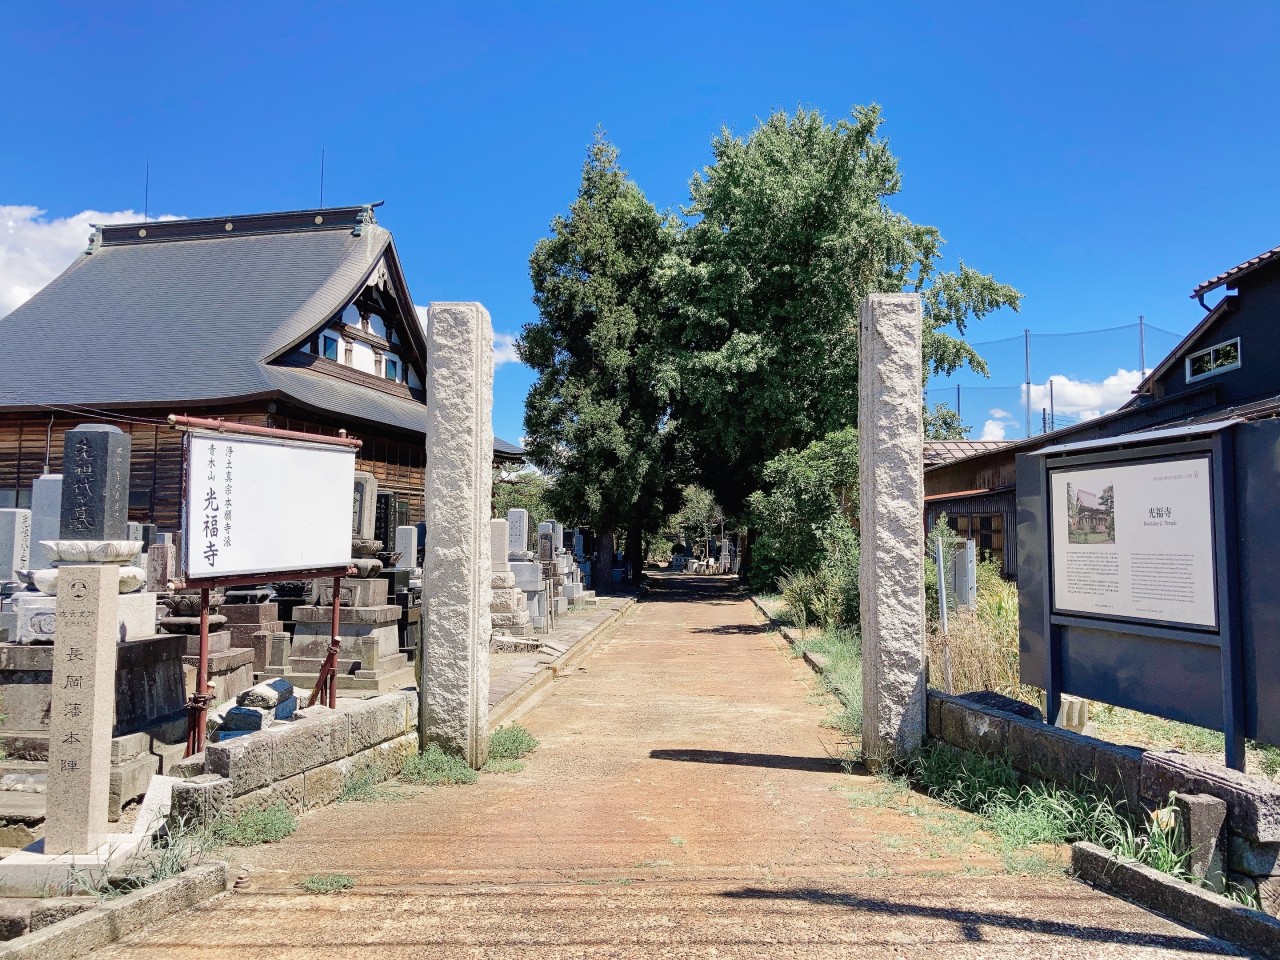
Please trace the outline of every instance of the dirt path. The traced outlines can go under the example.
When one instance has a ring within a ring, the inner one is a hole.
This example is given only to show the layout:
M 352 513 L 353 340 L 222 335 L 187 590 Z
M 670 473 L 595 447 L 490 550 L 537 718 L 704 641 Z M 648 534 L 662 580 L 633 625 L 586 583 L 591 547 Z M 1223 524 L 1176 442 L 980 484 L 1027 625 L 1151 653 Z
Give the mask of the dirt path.
M 400 801 L 338 805 L 303 816 L 299 831 L 282 843 L 238 853 L 252 886 L 171 919 L 100 955 L 102 960 L 208 958 L 245 960 L 329 957 L 904 957 L 1159 957 L 1232 955 L 1228 948 L 1065 878 L 1010 876 L 970 820 L 870 777 L 843 775 L 828 757 L 838 749 L 835 733 L 819 726 L 827 708 L 808 671 L 722 579 L 659 579 L 653 594 L 521 720 L 542 742 L 520 774 L 486 775 L 472 788 L 406 788 Z M 303 895 L 295 884 L 312 873 L 349 873 L 356 889 L 332 896 Z

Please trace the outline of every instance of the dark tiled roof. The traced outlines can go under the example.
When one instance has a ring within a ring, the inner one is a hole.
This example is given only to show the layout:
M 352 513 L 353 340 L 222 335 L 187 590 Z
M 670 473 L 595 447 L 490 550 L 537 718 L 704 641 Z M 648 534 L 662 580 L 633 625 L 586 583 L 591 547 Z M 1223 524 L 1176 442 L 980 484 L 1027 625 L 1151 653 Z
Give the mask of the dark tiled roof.
M 1244 262 L 1202 283 L 1193 290 L 1192 297 L 1198 297 L 1224 284 L 1238 279 L 1242 276 L 1273 261 L 1280 256 L 1280 247 L 1275 247 Z
M 926 441 L 924 445 L 924 464 L 930 466 L 953 462 L 973 455 L 998 449 L 1012 442 L 1007 440 L 992 441 L 974 440 L 949 440 L 945 441 Z
M 367 208 L 351 207 L 275 214 L 104 227 L 91 249 L 28 301 L 0 320 L 0 409 L 39 406 L 171 406 L 180 413 L 185 405 L 280 393 L 314 409 L 425 434 L 425 405 L 311 371 L 269 363 L 298 344 L 352 300 L 381 256 L 395 257 L 389 232 L 372 221 Z M 495 438 L 495 453 L 515 458 L 525 451 Z

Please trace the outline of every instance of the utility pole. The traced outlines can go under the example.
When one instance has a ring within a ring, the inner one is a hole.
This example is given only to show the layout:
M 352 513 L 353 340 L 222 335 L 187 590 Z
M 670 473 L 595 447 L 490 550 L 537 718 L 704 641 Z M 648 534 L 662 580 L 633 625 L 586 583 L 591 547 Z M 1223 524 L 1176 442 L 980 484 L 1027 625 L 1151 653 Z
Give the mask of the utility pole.
M 1145 319 L 1144 315 L 1139 315 L 1139 354 L 1141 377 L 1144 380 L 1146 376 L 1145 353 Z
M 1026 414 L 1026 437 L 1031 438 L 1031 384 L 1030 361 L 1030 329 L 1024 329 L 1025 369 L 1025 392 L 1024 403 Z
M 961 388 L 958 383 L 956 386 L 956 414 L 959 419 L 961 412 Z
M 1052 378 L 1048 380 L 1049 396 L 1049 415 L 1050 423 L 1056 430 L 1056 416 L 1054 406 L 1054 388 Z

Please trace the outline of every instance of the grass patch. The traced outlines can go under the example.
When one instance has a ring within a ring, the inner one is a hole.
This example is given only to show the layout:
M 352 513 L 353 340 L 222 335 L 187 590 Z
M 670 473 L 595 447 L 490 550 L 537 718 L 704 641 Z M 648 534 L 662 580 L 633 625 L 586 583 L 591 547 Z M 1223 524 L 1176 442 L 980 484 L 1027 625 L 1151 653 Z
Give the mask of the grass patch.
M 512 724 L 507 726 L 501 726 L 493 732 L 490 738 L 489 758 L 499 760 L 518 760 L 537 748 L 539 741 L 523 727 L 518 724 Z
M 408 783 L 435 786 L 465 785 L 476 783 L 479 774 L 472 769 L 460 758 L 445 752 L 436 744 L 431 744 L 423 751 L 409 758 L 402 769 L 400 779 Z
M 355 887 L 355 881 L 351 876 L 341 873 L 323 873 L 309 876 L 301 881 L 300 885 L 304 891 L 314 894 L 330 894 Z
M 49 888 L 47 895 L 79 894 L 95 896 L 105 900 L 125 895 L 178 875 L 190 867 L 198 865 L 215 845 L 214 837 L 209 830 L 178 826 L 158 835 L 153 846 L 128 862 L 121 873 L 108 874 L 103 870 L 87 869 L 74 871 L 64 889 Z
M 213 836 L 217 843 L 234 846 L 251 846 L 279 841 L 293 833 L 298 825 L 296 817 L 281 803 L 275 803 L 264 808 L 246 810 L 234 815 L 220 818 L 213 825 Z
M 807 652 L 817 654 L 826 659 L 826 669 L 818 677 L 823 689 L 836 695 L 841 707 L 823 722 L 829 727 L 838 730 L 850 740 L 860 737 L 863 718 L 861 644 L 860 633 L 850 628 L 830 628 L 819 633 L 807 635 L 795 643 L 794 648 L 798 656 Z
M 683 847 L 687 844 L 683 837 L 670 837 L 670 843 L 675 846 L 679 847 Z
M 525 766 L 523 762 L 515 759 L 497 758 L 491 758 L 483 765 L 482 772 L 486 773 L 501 774 L 519 773 L 523 770 Z
M 372 770 L 357 776 L 346 777 L 337 799 L 337 803 L 389 801 L 402 798 L 402 794 L 386 787 L 385 783 L 386 777 L 383 770 Z

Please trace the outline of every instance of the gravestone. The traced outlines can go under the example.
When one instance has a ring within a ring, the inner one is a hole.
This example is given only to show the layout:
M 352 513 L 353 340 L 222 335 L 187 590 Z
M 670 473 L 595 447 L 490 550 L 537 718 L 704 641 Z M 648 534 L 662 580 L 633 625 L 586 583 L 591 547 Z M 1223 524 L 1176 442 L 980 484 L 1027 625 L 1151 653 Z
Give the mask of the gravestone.
M 872 294 L 860 307 L 860 368 L 858 415 L 861 549 L 859 570 L 863 643 L 863 757 L 873 769 L 896 758 L 908 756 L 921 745 L 925 725 L 924 634 L 923 430 L 920 391 L 922 372 L 922 307 L 918 294 Z
M 553 561 L 554 557 L 554 545 L 553 533 L 549 530 L 543 531 L 540 526 L 538 537 L 538 558 L 541 563 L 549 563 Z
M 488 312 L 475 303 L 439 303 L 430 305 L 427 333 L 425 504 L 426 508 L 426 544 L 422 608 L 423 644 L 419 734 L 422 744 L 435 743 L 479 770 L 488 756 L 489 647 L 491 632 L 491 542 L 489 526 L 493 467 L 493 330 Z
M 147 568 L 147 583 L 145 589 L 150 592 L 164 593 L 169 591 L 168 583 L 177 577 L 176 562 L 176 548 L 170 543 L 156 542 L 146 554 Z
M 529 551 L 529 526 L 527 510 L 520 508 L 514 508 L 509 510 L 507 514 L 508 530 L 508 558 L 523 558 Z
M 378 484 L 376 479 L 371 473 L 356 471 L 354 475 L 352 530 L 353 538 L 369 540 L 374 539 L 376 497 Z
M 398 526 L 395 532 L 395 551 L 401 555 L 397 565 L 397 569 L 412 569 L 417 566 L 418 544 L 418 532 L 416 526 Z
M 143 543 L 142 551 L 145 555 L 150 549 L 157 538 L 157 529 L 156 525 L 129 522 L 127 526 L 128 532 L 128 539 L 132 541 L 139 541 Z
M 490 535 L 492 556 L 491 561 L 493 571 L 510 571 L 508 551 L 510 540 L 510 533 L 507 519 L 490 519 Z
M 65 433 L 63 453 L 63 473 L 60 539 L 69 540 L 121 541 L 126 540 L 129 484 L 130 437 L 114 426 L 87 423 Z
M 375 499 L 374 539 L 378 540 L 384 545 L 383 550 L 391 550 L 394 518 L 394 494 L 387 492 L 378 492 Z
M 118 636 L 119 567 L 106 564 L 61 566 L 59 570 L 56 637 L 54 641 L 50 722 L 45 854 L 89 854 L 107 835 L 108 800 L 115 701 L 114 689 Z
M 42 541 L 60 539 L 62 484 L 62 476 L 58 474 L 46 474 L 36 479 L 32 484 L 31 529 L 32 543 L 30 561 L 31 569 L 49 569 L 52 564 L 50 550 L 42 545 Z
M 14 581 L 18 580 L 16 571 L 29 569 L 30 564 L 31 532 L 32 520 L 31 511 L 27 509 L 0 508 L 0 581 Z

